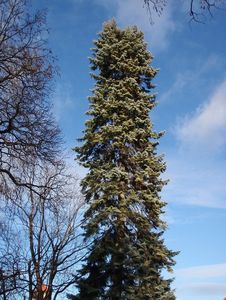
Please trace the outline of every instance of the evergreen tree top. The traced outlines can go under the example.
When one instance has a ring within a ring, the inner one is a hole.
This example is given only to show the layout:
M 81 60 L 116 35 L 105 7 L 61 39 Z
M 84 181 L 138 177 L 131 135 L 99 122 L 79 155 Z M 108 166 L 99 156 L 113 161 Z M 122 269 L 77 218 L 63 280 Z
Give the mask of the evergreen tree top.
M 153 58 L 151 54 L 147 49 L 147 45 L 144 40 L 144 34 L 135 26 L 122 29 L 118 28 L 114 19 L 104 23 L 103 30 L 99 35 L 99 39 L 94 42 L 95 48 L 93 48 L 93 57 L 90 58 L 91 64 L 91 70 L 100 70 L 100 77 L 107 79 L 120 79 L 123 77 L 131 77 L 136 78 L 136 76 L 144 76 L 143 81 L 152 79 L 158 71 L 150 66 Z M 97 79 L 95 76 L 94 74 L 94 78 Z

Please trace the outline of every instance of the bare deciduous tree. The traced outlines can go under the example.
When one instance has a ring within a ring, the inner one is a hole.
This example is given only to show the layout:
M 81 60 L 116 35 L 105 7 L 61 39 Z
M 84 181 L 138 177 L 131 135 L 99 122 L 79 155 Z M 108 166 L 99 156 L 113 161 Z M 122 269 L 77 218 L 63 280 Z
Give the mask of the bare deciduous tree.
M 54 60 L 50 51 L 46 46 L 46 40 L 42 37 L 46 36 L 45 19 L 45 15 L 42 11 L 31 15 L 27 13 L 26 0 L 0 0 L 0 192 L 4 194 L 10 187 L 11 183 L 21 186 L 28 186 L 28 183 L 24 181 L 22 167 L 25 164 L 29 164 L 30 160 L 34 157 L 44 160 L 53 161 L 58 150 L 60 140 L 59 131 L 54 121 L 47 99 L 51 88 L 50 83 L 56 70 L 53 65 Z
M 30 167 L 24 175 L 31 186 L 36 185 L 38 181 L 42 187 L 39 190 L 39 195 L 31 189 L 21 187 L 16 189 L 11 197 L 5 205 L 5 215 L 8 228 L 6 236 L 2 233 L 0 237 L 1 241 L 0 255 L 6 257 L 10 262 L 9 267 L 1 272 L 5 277 L 4 282 L 2 279 L 2 285 L 7 283 L 9 287 L 6 294 L 10 294 L 10 299 L 19 299 L 25 296 L 31 300 L 35 296 L 37 300 L 56 299 L 61 294 L 66 292 L 67 288 L 75 282 L 76 265 L 81 259 L 85 245 L 81 243 L 80 219 L 79 216 L 82 201 L 79 195 L 77 179 L 73 176 L 65 173 L 65 168 L 63 164 L 53 165 L 47 164 L 39 168 L 35 163 L 32 171 Z M 17 266 L 17 274 L 11 268 L 15 259 Z M 42 285 L 49 287 L 44 295 Z M 10 275 L 14 275 L 13 279 L 14 285 L 11 284 Z M 11 253 L 17 253 L 16 257 L 12 257 Z M 6 292 L 2 288 L 0 294 Z M 8 220 L 14 225 L 9 225 Z M 4 248 L 4 253 L 1 252 Z
M 61 140 L 58 128 L 52 115 L 48 99 L 51 91 L 51 82 L 56 72 L 54 65 L 54 58 L 46 43 L 45 12 L 29 13 L 26 0 L 0 0 L 0 209 L 0 294 L 3 299 L 22 299 L 27 298 L 31 300 L 34 295 L 38 300 L 55 299 L 69 287 L 74 281 L 74 267 L 80 259 L 80 252 L 83 246 L 79 244 L 80 229 L 78 222 L 78 217 L 80 202 L 78 191 L 74 190 L 76 183 L 74 177 L 65 173 L 65 165 L 59 157 Z M 45 296 L 42 289 L 44 283 L 48 287 Z

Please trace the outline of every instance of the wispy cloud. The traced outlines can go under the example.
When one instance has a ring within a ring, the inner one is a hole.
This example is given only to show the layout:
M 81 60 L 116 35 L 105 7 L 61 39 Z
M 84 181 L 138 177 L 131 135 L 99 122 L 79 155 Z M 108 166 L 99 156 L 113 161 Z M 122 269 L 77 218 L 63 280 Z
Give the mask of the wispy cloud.
M 180 269 L 176 271 L 176 275 L 180 276 L 181 277 L 196 279 L 199 278 L 204 279 L 211 278 L 222 277 L 222 276 L 226 277 L 226 263 L 221 263 L 223 264 L 216 264 L 206 265 L 196 266 L 188 268 Z
M 74 175 L 74 176 L 80 180 L 84 178 L 88 171 L 88 169 L 83 167 L 79 163 L 76 159 L 76 153 L 71 149 L 66 151 L 65 151 L 64 155 L 64 159 L 66 163 L 67 168 L 70 174 Z
M 226 277 L 226 263 L 221 263 L 223 264 L 218 264 L 198 266 L 182 269 L 177 270 L 175 273 L 178 283 L 178 288 L 177 292 L 178 296 L 186 294 L 196 296 L 218 296 L 222 297 L 226 295 L 226 285 L 225 281 Z
M 201 282 L 199 283 L 189 284 L 183 285 L 178 289 L 178 293 L 176 294 L 180 295 L 181 293 L 181 297 L 183 297 L 182 295 L 186 294 L 191 296 L 193 297 L 198 296 L 196 297 L 206 296 L 210 296 L 207 298 L 200 298 L 202 299 L 215 300 L 217 295 L 219 300 L 223 300 L 225 298 L 223 298 L 226 294 L 226 284 L 222 283 L 206 282 Z
M 114 16 L 118 22 L 120 26 L 137 25 L 145 34 L 146 39 L 150 42 L 151 49 L 154 49 L 155 51 L 164 49 L 168 46 L 170 39 L 172 33 L 176 30 L 179 30 L 172 15 L 173 6 L 169 3 L 167 8 L 165 9 L 160 17 L 153 13 L 152 17 L 154 25 L 151 25 L 149 14 L 143 4 L 143 1 L 137 0 L 115 0 L 112 5 L 112 1 L 106 0 L 95 0 L 100 4 L 104 6 L 108 9 L 114 12 Z
M 170 182 L 165 191 L 167 201 L 175 203 L 193 205 L 216 208 L 226 208 L 226 189 L 225 182 L 226 163 L 222 162 L 220 157 L 225 149 L 226 141 L 226 78 L 218 84 L 210 97 L 192 113 L 181 119 L 174 128 L 176 133 L 176 137 L 179 142 L 170 154 L 168 154 L 167 161 L 168 168 L 166 176 L 170 178 Z M 211 56 L 206 63 L 203 64 L 198 72 L 194 74 L 194 85 L 195 81 L 199 81 L 213 67 L 217 67 L 218 61 L 215 56 Z M 183 91 L 185 85 L 193 83 L 193 79 L 186 78 L 182 77 L 177 78 L 180 83 L 179 87 Z M 173 86 L 169 93 L 174 93 Z
M 190 65 L 184 68 L 183 72 L 181 71 L 176 74 L 175 79 L 168 90 L 161 94 L 159 100 L 160 103 L 176 100 L 178 97 L 178 92 L 183 94 L 185 89 L 189 86 L 189 89 L 195 89 L 196 91 L 200 89 L 200 85 L 202 84 L 206 86 L 207 82 L 207 76 L 211 72 L 218 70 L 222 65 L 222 61 L 225 58 L 218 56 L 220 55 L 212 54 L 205 58 L 207 59 L 203 62 L 203 59 L 199 59 L 192 67 L 192 69 Z M 208 89 L 214 83 L 209 81 L 211 80 L 208 77 Z M 215 78 L 211 79 L 214 81 Z
M 53 106 L 53 110 L 55 115 L 58 120 L 70 110 L 75 107 L 75 102 L 72 96 L 71 88 L 70 84 L 66 83 L 61 83 L 56 86 L 55 92 L 52 99 Z
M 175 153 L 175 157 L 167 157 L 168 170 L 165 176 L 171 180 L 164 190 L 164 198 L 169 202 L 180 204 L 184 204 L 208 207 L 226 209 L 226 192 L 225 179 L 226 165 L 223 163 L 218 164 L 215 160 L 213 161 L 203 160 L 199 157 L 190 157 L 186 150 L 183 154 Z
M 192 116 L 188 116 L 184 119 L 182 123 L 178 125 L 177 129 L 177 133 L 178 137 L 183 144 L 187 145 L 208 147 L 208 150 L 215 150 L 221 148 L 225 144 L 226 140 L 226 78 L 216 89 L 210 99 L 201 106 L 197 108 L 196 112 Z

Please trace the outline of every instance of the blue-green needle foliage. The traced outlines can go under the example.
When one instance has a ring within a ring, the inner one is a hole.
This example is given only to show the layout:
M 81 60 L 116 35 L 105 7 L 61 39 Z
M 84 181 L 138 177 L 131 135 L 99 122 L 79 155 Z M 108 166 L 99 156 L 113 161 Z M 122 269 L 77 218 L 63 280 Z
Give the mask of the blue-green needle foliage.
M 86 123 L 82 146 L 76 148 L 77 157 L 81 164 L 90 170 L 82 182 L 82 190 L 89 207 L 85 214 L 85 239 L 90 239 L 92 243 L 88 250 L 88 254 L 80 271 L 80 275 L 77 282 L 78 294 L 70 299 L 109 299 L 118 300 L 129 299 L 174 300 L 175 296 L 170 287 L 171 281 L 163 278 L 162 273 L 164 269 L 170 271 L 174 263 L 173 257 L 176 253 L 166 248 L 162 235 L 167 225 L 160 219 L 165 204 L 160 198 L 159 192 L 166 183 L 159 177 L 166 167 L 162 157 L 156 154 L 156 147 L 162 134 L 154 131 L 149 115 L 155 104 L 155 95 L 150 92 L 153 87 L 152 80 L 158 71 L 150 66 L 153 57 L 148 50 L 142 33 L 135 27 L 130 27 L 123 30 L 119 29 L 114 20 L 106 23 L 95 44 L 91 61 L 93 76 L 96 82 L 92 95 L 89 99 L 90 105 L 88 113 L 90 118 Z

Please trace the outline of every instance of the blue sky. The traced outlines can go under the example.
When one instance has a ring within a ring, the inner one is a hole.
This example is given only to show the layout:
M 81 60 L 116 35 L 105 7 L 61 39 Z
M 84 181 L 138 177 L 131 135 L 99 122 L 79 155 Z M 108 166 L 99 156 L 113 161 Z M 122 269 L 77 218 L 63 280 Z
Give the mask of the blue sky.
M 86 118 L 85 113 L 88 109 L 87 98 L 94 83 L 89 76 L 89 63 L 90 49 L 97 32 L 101 31 L 102 23 L 110 18 L 115 17 L 119 26 L 137 25 L 145 34 L 145 38 L 154 57 L 153 66 L 160 69 L 155 81 L 158 105 L 151 115 L 156 130 L 166 130 L 165 136 L 160 140 L 159 153 L 164 153 L 168 168 L 163 177 L 171 179 L 161 196 L 169 203 L 164 217 L 170 226 L 165 236 L 167 245 L 174 250 L 180 250 L 175 268 L 175 286 L 178 300 L 222 300 L 226 294 L 226 241 L 225 237 L 226 201 L 226 41 L 226 11 L 214 10 L 214 18 L 207 17 L 206 24 L 189 23 L 187 12 L 188 0 L 171 2 L 161 17 L 153 16 L 155 25 L 150 25 L 148 15 L 142 4 L 142 0 L 32 0 L 33 5 L 38 8 L 48 8 L 48 24 L 50 28 L 50 45 L 58 60 L 61 76 L 56 79 L 55 90 L 52 99 L 56 116 L 65 137 L 65 145 L 69 150 L 77 144 L 76 139 L 82 136 L 82 131 Z M 84 171 L 73 162 L 76 171 L 80 176 L 84 175 Z

